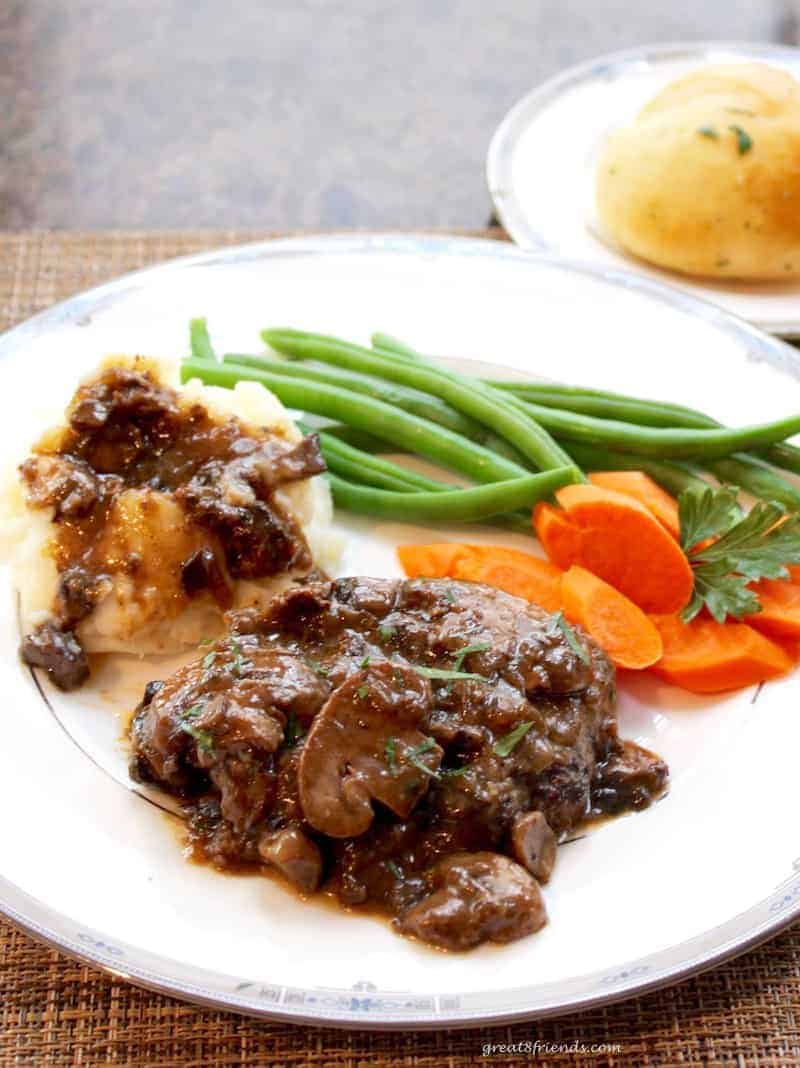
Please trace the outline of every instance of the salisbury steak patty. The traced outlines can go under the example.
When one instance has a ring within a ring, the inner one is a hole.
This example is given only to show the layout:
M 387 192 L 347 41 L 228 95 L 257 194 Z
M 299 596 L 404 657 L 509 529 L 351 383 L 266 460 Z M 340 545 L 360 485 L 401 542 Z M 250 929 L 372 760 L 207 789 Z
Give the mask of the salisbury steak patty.
M 667 768 L 658 758 L 616 735 L 614 668 L 590 638 L 527 602 L 481 585 L 441 580 L 402 581 L 349 578 L 300 586 L 272 602 L 265 611 L 233 614 L 230 636 L 163 683 L 151 683 L 132 724 L 133 773 L 185 797 L 192 841 L 197 854 L 223 867 L 267 862 L 306 893 L 322 885 L 348 905 L 371 905 L 396 917 L 398 929 L 447 948 L 462 949 L 487 940 L 507 941 L 534 931 L 546 921 L 538 885 L 551 875 L 557 841 L 589 816 L 647 806 L 666 786 Z

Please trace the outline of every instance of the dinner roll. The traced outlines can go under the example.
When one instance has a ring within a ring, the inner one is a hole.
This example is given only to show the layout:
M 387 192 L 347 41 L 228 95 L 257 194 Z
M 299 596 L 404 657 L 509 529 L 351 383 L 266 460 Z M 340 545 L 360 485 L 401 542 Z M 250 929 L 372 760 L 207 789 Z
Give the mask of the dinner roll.
M 659 266 L 688 274 L 749 280 L 800 278 L 800 84 L 787 73 L 756 63 L 709 67 L 690 74 L 666 87 L 643 109 L 633 123 L 611 134 L 598 163 L 596 194 L 599 219 L 606 233 L 627 251 Z

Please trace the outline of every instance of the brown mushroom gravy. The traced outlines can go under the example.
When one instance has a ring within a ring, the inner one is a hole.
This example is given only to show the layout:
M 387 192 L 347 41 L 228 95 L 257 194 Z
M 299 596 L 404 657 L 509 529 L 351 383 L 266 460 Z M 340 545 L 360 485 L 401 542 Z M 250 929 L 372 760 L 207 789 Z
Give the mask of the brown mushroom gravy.
M 182 403 L 178 392 L 163 385 L 144 361 L 131 367 L 110 365 L 78 389 L 68 409 L 66 426 L 45 437 L 19 469 L 30 507 L 53 509 L 54 534 L 50 548 L 60 577 L 51 617 L 24 638 L 21 655 L 30 664 L 44 667 L 57 685 L 69 690 L 85 680 L 90 668 L 75 628 L 93 612 L 99 601 L 124 583 L 138 595 L 159 598 L 162 615 L 174 618 L 194 597 L 208 596 L 223 609 L 231 608 L 233 581 L 310 571 L 312 560 L 301 528 L 273 494 L 279 487 L 321 472 L 325 467 L 315 435 L 294 443 L 269 430 L 246 427 L 234 417 L 216 418 L 203 405 Z
M 349 578 L 298 586 L 263 609 L 231 614 L 231 634 L 166 680 L 150 683 L 131 724 L 132 776 L 159 785 L 184 799 L 193 854 L 223 868 L 264 865 L 276 868 L 304 894 L 322 888 L 347 906 L 369 906 L 393 917 L 397 929 L 439 947 L 462 950 L 486 941 L 506 942 L 534 932 L 547 921 L 539 884 L 550 878 L 558 842 L 587 818 L 645 807 L 665 789 L 668 772 L 662 760 L 616 734 L 614 668 L 599 647 L 578 628 L 572 633 L 535 605 L 486 586 L 450 581 Z

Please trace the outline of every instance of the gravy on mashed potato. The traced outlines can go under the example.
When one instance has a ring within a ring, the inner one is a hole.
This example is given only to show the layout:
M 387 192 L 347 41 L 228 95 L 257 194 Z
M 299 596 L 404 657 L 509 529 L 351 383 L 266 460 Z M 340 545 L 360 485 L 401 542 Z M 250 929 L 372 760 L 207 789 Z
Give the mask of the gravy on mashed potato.
M 19 469 L 23 513 L 33 534 L 23 554 L 29 565 L 16 573 L 23 601 L 23 657 L 29 664 L 44 667 L 56 684 L 67 690 L 81 684 L 89 673 L 87 651 L 173 652 L 219 632 L 224 611 L 274 595 L 276 579 L 307 575 L 315 564 L 307 535 L 319 497 L 308 500 L 309 479 L 325 469 L 316 434 L 303 439 L 277 402 L 259 385 L 260 420 L 245 423 L 229 408 L 237 399 L 229 393 L 228 411 L 215 409 L 217 391 L 195 384 L 182 391 L 165 384 L 154 363 L 112 361 L 77 389 L 63 425 L 45 434 Z M 321 508 L 330 517 L 328 497 Z

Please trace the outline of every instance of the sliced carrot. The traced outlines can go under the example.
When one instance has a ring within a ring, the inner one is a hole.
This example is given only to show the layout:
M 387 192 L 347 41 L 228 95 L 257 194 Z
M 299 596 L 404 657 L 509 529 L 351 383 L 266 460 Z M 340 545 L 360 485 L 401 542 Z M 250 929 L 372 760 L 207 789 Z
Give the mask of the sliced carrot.
M 578 624 L 605 650 L 616 666 L 631 669 L 648 668 L 662 657 L 663 647 L 659 631 L 645 613 L 633 602 L 611 586 L 582 567 L 574 565 L 561 578 L 561 593 L 565 614 L 569 620 Z
M 551 563 L 527 553 L 509 548 L 489 546 L 467 546 L 472 551 L 456 560 L 451 577 L 467 581 L 484 583 L 536 603 L 550 613 L 561 609 L 561 571 Z
M 797 583 L 800 583 L 800 565 L 789 565 L 787 569 L 789 573 L 790 580 Z
M 533 524 L 538 538 L 549 560 L 562 570 L 566 570 L 576 562 L 580 554 L 581 534 L 578 528 L 569 521 L 563 511 L 543 501 L 536 506 L 533 513 Z
M 592 485 L 622 493 L 636 500 L 651 512 L 660 523 L 677 539 L 680 533 L 678 502 L 643 471 L 607 471 L 588 474 L 589 481 Z
M 786 654 L 792 661 L 795 666 L 800 663 L 800 642 L 795 640 L 773 639 L 772 640 L 782 648 Z
M 398 556 L 407 576 L 434 578 L 449 577 L 466 581 L 485 583 L 536 603 L 551 613 L 561 608 L 560 589 L 561 571 L 547 561 L 519 550 L 505 547 L 459 543 L 433 543 L 425 545 L 409 545 L 397 547 Z
M 457 559 L 465 554 L 466 547 L 460 543 L 433 543 L 429 544 L 411 544 L 398 546 L 397 554 L 406 575 L 410 578 L 424 577 L 431 578 L 452 577 L 452 569 Z
M 761 611 L 750 616 L 746 620 L 749 625 L 770 637 L 777 639 L 800 640 L 800 585 L 788 580 L 771 580 L 765 579 L 751 585 L 761 604 Z
M 719 623 L 707 617 L 698 617 L 688 624 L 683 623 L 677 615 L 651 617 L 662 638 L 665 654 L 651 670 L 660 677 L 691 692 L 714 693 L 746 687 L 779 676 L 792 668 L 792 660 L 785 650 L 746 624 L 729 622 Z
M 692 593 L 694 579 L 690 564 L 677 542 L 641 503 L 624 494 L 588 484 L 576 484 L 557 490 L 556 498 L 565 511 L 568 523 L 579 532 L 578 549 L 567 563 L 556 558 L 554 562 L 564 567 L 577 563 L 612 585 L 645 611 L 662 614 L 679 612 L 688 602 Z

